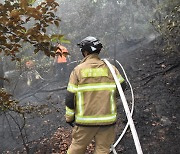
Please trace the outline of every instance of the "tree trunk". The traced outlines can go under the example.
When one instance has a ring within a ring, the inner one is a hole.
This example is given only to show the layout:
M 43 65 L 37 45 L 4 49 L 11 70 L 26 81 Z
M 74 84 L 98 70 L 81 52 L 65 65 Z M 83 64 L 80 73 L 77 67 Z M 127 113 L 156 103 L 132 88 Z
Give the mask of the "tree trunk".
M 0 88 L 3 88 L 4 86 L 4 80 L 1 78 L 4 78 L 4 76 L 3 63 L 2 58 L 0 58 L 0 78 L 1 76 L 0 83 Z

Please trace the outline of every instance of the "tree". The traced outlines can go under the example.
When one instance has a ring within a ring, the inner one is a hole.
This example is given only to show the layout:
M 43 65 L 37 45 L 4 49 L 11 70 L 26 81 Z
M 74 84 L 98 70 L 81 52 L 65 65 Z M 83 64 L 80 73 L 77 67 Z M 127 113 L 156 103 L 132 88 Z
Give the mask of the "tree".
M 152 20 L 152 24 L 153 24 L 155 28 L 161 36 L 164 41 L 163 50 L 170 51 L 175 52 L 173 53 L 179 54 L 179 46 L 180 46 L 179 42 L 179 38 L 180 34 L 179 27 L 180 22 L 179 19 L 180 18 L 179 13 L 180 12 L 179 1 L 177 0 L 167 0 L 159 5 L 157 9 L 161 17 L 162 18 L 155 18 Z M 155 14 L 157 12 L 156 10 Z
M 60 20 L 55 14 L 59 5 L 55 0 L 46 0 L 38 4 L 35 0 L 5 0 L 4 3 L 0 3 L 0 53 L 2 52 L 7 56 L 11 56 L 13 61 L 14 60 L 21 60 L 17 58 L 17 53 L 19 53 L 21 48 L 22 48 L 22 42 L 27 42 L 31 44 L 34 48 L 34 52 L 36 53 L 40 51 L 42 51 L 48 56 L 54 56 L 54 52 L 52 52 L 56 49 L 54 48 L 51 42 L 54 41 L 62 40 L 63 36 L 64 35 L 56 34 L 58 35 L 51 34 L 47 34 L 47 28 L 52 25 L 56 25 L 58 28 Z
M 0 56 L 11 57 L 11 61 L 21 61 L 20 53 L 22 52 L 23 44 L 27 43 L 35 53 L 42 51 L 45 55 L 49 57 L 51 56 L 55 56 L 56 47 L 53 46 L 53 42 L 67 42 L 62 34 L 51 34 L 47 31 L 49 26 L 54 26 L 59 27 L 60 19 L 55 13 L 59 4 L 54 0 L 46 0 L 40 3 L 35 0 L 3 0 L 5 1 L 0 3 Z M 12 95 L 7 92 L 6 89 L 0 88 L 0 112 L 5 115 L 6 118 L 8 115 L 17 126 L 19 130 L 22 141 L 27 153 L 29 153 L 29 148 L 27 144 L 27 138 L 25 129 L 26 119 L 25 114 L 29 112 L 34 111 L 34 108 L 38 108 L 40 107 L 25 106 L 21 106 L 18 101 L 14 99 Z M 2 71 L 1 70 L 0 80 L 6 82 L 10 82 L 4 78 Z M 12 115 L 17 114 L 22 120 L 22 124 Z M 2 65 L 2 57 L 0 60 L 1 67 Z
M 113 1 L 103 0 L 99 1 L 95 0 L 87 1 L 77 0 L 76 3 L 73 3 L 69 0 L 61 0 L 62 2 L 60 7 L 64 10 L 63 15 L 64 16 L 62 24 L 66 26 L 63 26 L 63 30 L 68 34 L 71 39 L 77 39 L 75 43 L 79 40 L 88 35 L 93 35 L 99 38 L 105 44 L 106 50 L 112 50 L 112 46 L 114 45 L 114 41 L 115 39 L 118 45 L 117 48 L 122 48 L 119 46 L 126 44 L 127 41 L 131 41 L 143 39 L 152 33 L 152 26 L 149 22 L 153 14 L 152 9 L 153 8 L 149 9 L 149 6 L 145 5 L 145 6 L 138 0 L 138 6 L 134 4 L 136 1 L 126 0 L 121 0 Z M 72 19 L 76 18 L 76 20 Z
M 53 46 L 53 41 L 65 41 L 63 35 L 59 34 L 51 34 L 47 33 L 47 28 L 52 25 L 59 27 L 60 18 L 57 16 L 55 14 L 59 5 L 55 0 L 46 0 L 40 3 L 36 2 L 36 0 L 5 0 L 4 3 L 0 3 L 0 55 L 5 54 L 4 55 L 12 58 L 12 60 L 16 60 L 20 61 L 21 59 L 17 56 L 21 51 L 23 43 L 29 43 L 33 48 L 35 53 L 40 52 L 38 51 L 43 51 L 45 55 L 50 56 L 54 56 L 56 47 Z M 5 80 L 1 73 L 0 80 Z M 1 99 L 2 100 L 4 99 L 5 95 L 0 95 Z M 0 101 L 0 105 L 4 106 L 3 105 L 3 101 Z M 2 64 L 2 58 L 1 61 Z

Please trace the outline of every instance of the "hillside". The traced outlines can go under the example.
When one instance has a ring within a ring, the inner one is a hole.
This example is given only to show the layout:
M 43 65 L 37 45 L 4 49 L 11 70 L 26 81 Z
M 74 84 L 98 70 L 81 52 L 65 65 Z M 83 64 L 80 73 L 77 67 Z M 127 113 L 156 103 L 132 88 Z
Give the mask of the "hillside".
M 133 87 L 135 95 L 135 109 L 133 117 L 140 140 L 142 147 L 144 153 L 149 154 L 178 154 L 180 150 L 179 144 L 180 140 L 178 133 L 179 133 L 179 112 L 180 74 L 180 67 L 179 54 L 162 52 L 162 51 L 157 49 L 154 42 L 139 48 L 134 51 L 129 52 L 125 53 L 117 58 L 122 64 L 124 66 L 130 81 Z M 51 137 L 46 139 L 43 143 L 39 145 L 37 149 L 37 153 L 41 153 L 49 151 L 54 152 L 60 153 L 64 154 L 71 140 L 71 128 L 67 126 L 61 126 Z M 135 148 L 131 134 L 129 129 L 125 136 L 119 144 L 116 149 L 118 153 L 128 154 L 132 154 L 136 153 Z M 120 117 L 117 123 L 117 136 L 121 134 L 122 129 L 126 122 L 126 119 L 122 109 L 122 105 L 119 106 Z M 87 153 L 92 153 L 93 149 L 93 143 L 91 143 L 87 150 Z M 129 93 L 126 99 L 130 100 Z
M 155 48 L 156 43 L 150 43 L 150 44 L 135 51 L 131 54 L 127 54 L 126 59 L 131 62 L 131 65 L 127 65 L 126 69 L 130 77 L 130 80 L 134 88 L 135 96 L 135 108 L 134 119 L 136 123 L 136 127 L 138 132 L 144 153 L 152 154 L 156 153 L 161 154 L 178 154 L 180 150 L 179 145 L 180 138 L 179 137 L 179 117 L 180 77 L 180 60 L 179 62 L 180 54 L 162 52 L 159 48 Z M 136 150 L 132 150 L 133 143 L 129 133 L 120 144 L 120 148 L 122 144 L 123 149 L 122 153 L 134 154 Z

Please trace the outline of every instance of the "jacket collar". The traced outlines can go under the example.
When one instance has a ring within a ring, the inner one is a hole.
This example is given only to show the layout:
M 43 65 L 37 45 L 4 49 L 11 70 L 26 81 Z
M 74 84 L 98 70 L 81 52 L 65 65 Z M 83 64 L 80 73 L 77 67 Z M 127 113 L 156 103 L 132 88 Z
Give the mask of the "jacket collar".
M 100 59 L 98 55 L 99 54 L 93 53 L 95 54 L 90 54 L 85 57 L 81 62 L 82 63 L 91 59 L 95 59 L 93 58 L 98 59 Z

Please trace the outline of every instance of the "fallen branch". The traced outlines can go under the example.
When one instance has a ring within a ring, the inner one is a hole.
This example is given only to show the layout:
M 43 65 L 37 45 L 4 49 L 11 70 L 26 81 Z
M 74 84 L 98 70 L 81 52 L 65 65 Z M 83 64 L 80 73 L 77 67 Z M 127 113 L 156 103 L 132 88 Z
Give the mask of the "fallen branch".
M 54 89 L 46 90 L 42 90 L 39 92 L 52 92 L 62 90 L 64 90 L 68 87 L 66 86 L 58 88 Z
M 26 95 L 19 98 L 18 100 L 21 101 L 26 98 L 31 97 L 29 96 L 33 96 L 38 93 L 48 92 L 52 92 L 62 90 L 64 90 L 68 87 L 66 86 L 54 89 L 46 90 L 44 90 L 42 89 L 50 84 L 46 84 L 46 85 L 38 89 L 32 93 L 26 94 Z
M 43 86 L 36 90 L 32 93 L 25 94 L 25 97 L 23 93 L 23 96 L 19 96 L 21 97 L 18 99 L 20 101 L 28 97 L 32 96 L 45 87 L 49 85 L 50 84 L 47 84 Z
M 142 83 L 143 86 L 147 84 L 153 79 L 155 78 L 153 77 L 149 78 L 143 85 Z
M 6 114 L 7 113 L 3 111 L 8 124 L 12 138 L 15 139 L 15 137 L 12 130 L 9 120 Z M 3 125 L 3 127 L 4 127 L 4 126 Z
M 154 78 L 155 76 L 155 75 L 163 73 L 164 74 L 172 70 L 180 65 L 180 63 L 175 64 L 177 65 L 172 65 L 172 66 L 164 70 L 157 72 L 155 72 L 147 76 L 142 78 L 142 80 L 145 80 L 149 78 Z
M 28 145 L 27 146 L 28 139 L 27 141 L 27 137 L 26 130 L 24 134 L 23 131 L 23 130 L 26 124 L 26 120 L 24 114 L 22 114 L 23 118 L 23 123 L 21 127 L 20 125 L 16 119 L 8 112 L 8 114 L 12 119 L 17 126 L 17 127 L 19 130 L 23 145 L 26 150 L 27 154 L 31 153 L 30 152 L 30 149 Z M 25 139 L 26 137 L 26 141 Z

